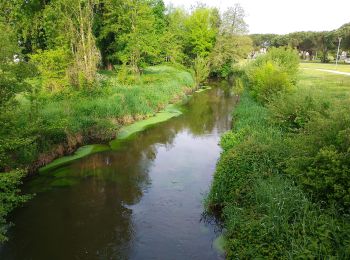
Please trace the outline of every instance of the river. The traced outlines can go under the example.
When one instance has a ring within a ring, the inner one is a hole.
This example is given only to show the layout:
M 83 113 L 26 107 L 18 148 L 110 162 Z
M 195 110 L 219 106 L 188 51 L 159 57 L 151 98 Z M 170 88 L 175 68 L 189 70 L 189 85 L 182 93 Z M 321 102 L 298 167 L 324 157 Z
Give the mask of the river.
M 220 228 L 203 216 L 203 201 L 209 190 L 216 164 L 221 151 L 218 145 L 220 135 L 231 128 L 231 112 L 236 101 L 226 82 L 212 83 L 212 89 L 197 93 L 182 107 L 183 114 L 145 130 L 130 140 L 125 141 L 118 149 L 97 153 L 69 163 L 39 175 L 26 183 L 24 190 L 37 193 L 34 198 L 12 214 L 11 220 L 15 225 L 8 231 L 9 241 L 0 247 L 0 259 L 32 259 L 36 260 L 71 259 L 217 259 L 224 257 L 213 247 L 213 242 L 220 234 Z

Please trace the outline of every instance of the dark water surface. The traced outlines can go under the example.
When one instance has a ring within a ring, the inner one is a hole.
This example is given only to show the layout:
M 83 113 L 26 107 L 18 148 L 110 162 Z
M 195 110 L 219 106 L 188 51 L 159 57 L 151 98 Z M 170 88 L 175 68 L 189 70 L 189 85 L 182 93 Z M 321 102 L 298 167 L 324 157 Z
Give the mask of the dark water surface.
M 9 232 L 9 241 L 0 248 L 0 259 L 159 259 L 219 259 L 220 255 L 213 247 L 213 241 L 219 234 L 215 225 L 202 220 L 203 200 L 209 189 L 216 163 L 220 153 L 218 143 L 220 135 L 231 127 L 231 113 L 235 100 L 224 82 L 202 93 L 196 93 L 184 108 L 184 114 L 167 122 L 159 124 L 140 133 L 133 139 L 125 142 L 120 149 L 91 155 L 36 177 L 26 184 L 25 189 L 38 193 L 25 207 L 15 211 L 12 221 L 16 224 Z

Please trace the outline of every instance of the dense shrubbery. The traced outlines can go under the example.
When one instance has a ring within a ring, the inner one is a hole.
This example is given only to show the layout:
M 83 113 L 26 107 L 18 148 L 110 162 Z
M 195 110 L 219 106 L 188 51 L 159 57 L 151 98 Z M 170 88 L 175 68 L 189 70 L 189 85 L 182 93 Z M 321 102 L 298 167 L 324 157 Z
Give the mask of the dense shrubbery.
M 247 69 L 246 77 L 252 96 L 258 101 L 262 103 L 268 103 L 275 95 L 287 92 L 291 92 L 296 82 L 296 78 L 298 69 L 299 61 L 297 54 L 291 50 L 272 48 L 267 54 L 259 57 L 253 62 L 252 62 Z
M 304 133 L 296 136 L 295 144 L 296 148 L 287 162 L 286 172 L 290 174 L 294 177 L 304 186 L 306 191 L 310 192 L 316 201 L 322 201 L 325 206 L 330 208 L 334 203 L 339 210 L 349 213 L 350 205 L 350 114 L 350 110 L 347 104 L 343 104 L 344 106 L 339 105 L 326 116 L 321 114 L 315 115 L 305 127 Z
M 263 101 L 256 97 L 261 93 L 267 94 L 265 89 L 255 88 L 256 94 L 247 91 L 242 95 L 240 105 L 234 110 L 235 124 L 234 130 L 223 135 L 221 142 L 224 151 L 219 161 L 207 202 L 209 210 L 221 210 L 226 228 L 226 249 L 228 258 L 337 258 L 342 259 L 350 256 L 350 224 L 348 219 L 350 199 L 350 111 L 347 101 L 343 102 L 335 99 L 326 99 L 325 95 L 305 86 L 298 87 L 291 94 L 285 91 L 268 95 L 264 101 L 269 101 L 266 106 L 256 101 Z M 254 89 L 248 75 L 249 89 Z M 248 74 L 251 73 L 253 67 L 248 67 Z M 254 65 L 258 71 L 258 61 Z M 268 88 L 274 85 L 264 85 Z M 268 63 L 262 62 L 263 67 Z
M 292 93 L 284 93 L 273 98 L 271 103 L 267 105 L 268 108 L 271 113 L 271 122 L 278 125 L 287 131 L 296 132 L 304 128 L 311 118 L 318 114 L 326 115 L 328 111 L 330 104 L 326 97 L 318 93 L 316 89 L 311 89 L 303 87 L 299 87 Z
M 31 197 L 27 195 L 20 195 L 20 190 L 18 189 L 18 185 L 21 184 L 21 179 L 25 173 L 25 171 L 15 170 L 8 173 L 0 173 L 0 241 L 3 241 L 7 239 L 4 235 L 9 224 L 6 224 L 6 217 L 8 214 L 10 212 L 19 205 L 23 203 Z

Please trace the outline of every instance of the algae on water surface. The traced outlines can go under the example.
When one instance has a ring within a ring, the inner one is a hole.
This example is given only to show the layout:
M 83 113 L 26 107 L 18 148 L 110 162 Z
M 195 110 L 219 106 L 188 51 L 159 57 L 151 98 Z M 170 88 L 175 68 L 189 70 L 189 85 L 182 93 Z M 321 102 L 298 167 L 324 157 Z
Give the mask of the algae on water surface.
M 49 164 L 39 169 L 39 173 L 44 173 L 48 171 L 70 162 L 81 158 L 87 156 L 87 155 L 105 151 L 110 150 L 110 147 L 107 145 L 99 144 L 95 144 L 93 145 L 87 145 L 80 148 L 73 154 L 69 156 L 65 156 L 55 160 Z

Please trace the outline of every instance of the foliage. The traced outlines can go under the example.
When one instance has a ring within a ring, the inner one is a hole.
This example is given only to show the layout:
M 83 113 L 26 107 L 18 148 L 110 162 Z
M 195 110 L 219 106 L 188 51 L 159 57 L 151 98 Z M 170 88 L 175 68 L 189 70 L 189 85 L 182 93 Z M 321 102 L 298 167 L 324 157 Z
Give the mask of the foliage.
M 298 57 L 294 51 L 276 48 L 272 48 L 268 53 L 259 57 L 251 64 L 249 66 L 247 70 L 247 78 L 251 93 L 255 99 L 262 103 L 268 103 L 275 95 L 293 91 L 299 64 Z
M 211 68 L 213 72 L 217 72 L 221 77 L 225 78 L 229 76 L 233 73 L 234 68 L 233 68 L 236 63 L 243 59 L 247 57 L 251 49 L 251 41 L 249 37 L 241 35 L 219 35 L 216 41 L 215 46 L 211 54 Z
M 328 99 L 321 94 L 315 89 L 312 89 L 299 86 L 294 93 L 284 93 L 275 97 L 268 106 L 269 110 L 271 113 L 271 121 L 275 124 L 281 127 L 286 131 L 295 132 L 302 130 L 309 121 L 315 116 L 319 114 L 326 115 L 330 105 Z
M 267 179 L 257 179 L 252 184 L 252 191 L 243 198 L 241 203 L 236 204 L 231 204 L 225 209 L 224 213 L 227 218 L 227 225 L 229 238 L 226 243 L 227 257 L 230 259 L 239 258 L 343 258 L 347 256 L 349 252 L 347 247 L 350 240 L 348 233 L 350 226 L 346 220 L 333 214 L 323 211 L 316 205 L 310 202 L 303 192 L 289 180 L 277 176 L 273 176 Z
M 214 46 L 216 36 L 218 32 L 217 24 L 219 20 L 218 14 L 216 9 L 211 9 L 203 7 L 197 7 L 185 21 L 185 30 L 184 34 L 186 47 L 185 52 L 190 58 L 194 58 L 198 56 L 205 57 L 209 55 L 212 50 Z
M 211 189 L 206 202 L 209 212 L 219 211 L 224 221 L 226 241 L 225 245 L 226 255 L 228 259 L 243 258 L 346 258 L 349 254 L 350 237 L 349 206 L 350 190 L 349 180 L 350 122 L 348 102 L 348 86 L 342 84 L 342 80 L 348 80 L 342 76 L 326 76 L 317 72 L 308 71 L 302 75 L 297 91 L 291 93 L 285 92 L 275 96 L 266 107 L 256 102 L 248 91 L 244 92 L 238 106 L 234 112 L 235 122 L 234 129 L 223 135 L 220 144 L 224 150 L 218 163 Z M 267 64 L 262 62 L 258 65 L 263 67 Z
M 34 68 L 22 60 L 22 56 L 20 54 L 20 49 L 15 44 L 15 35 L 12 33 L 11 28 L 0 21 L 0 31 L 1 29 L 0 38 L 0 108 L 8 104 L 8 103 L 16 94 L 29 88 L 29 84 L 24 81 L 27 77 L 32 76 L 35 72 Z
M 228 10 L 223 13 L 219 29 L 219 33 L 216 39 L 215 45 L 213 50 L 210 56 L 211 62 L 211 71 L 221 77 L 227 78 L 231 76 L 234 72 L 234 66 L 241 60 L 247 57 L 251 51 L 252 47 L 252 40 L 244 34 L 247 32 L 247 25 L 244 20 L 245 14 L 243 8 L 239 4 L 235 4 L 234 7 L 228 8 Z
M 350 203 L 350 181 L 348 177 L 350 172 L 349 158 L 350 154 L 350 124 L 349 109 L 347 105 L 339 106 L 336 111 L 331 111 L 328 115 L 316 114 L 305 126 L 305 134 L 298 136 L 296 140 L 297 149 L 288 162 L 286 172 L 297 178 L 307 191 L 312 193 L 313 197 L 318 201 L 323 201 L 328 206 L 335 204 L 342 210 L 348 211 Z
M 21 182 L 21 180 L 24 175 L 24 171 L 15 170 L 8 173 L 0 173 L 0 242 L 3 242 L 7 240 L 5 234 L 10 223 L 6 223 L 6 218 L 9 213 L 15 208 L 22 204 L 31 197 L 27 195 L 20 195 L 20 191 L 18 187 Z
M 328 63 L 330 60 L 330 54 L 335 55 L 337 51 L 338 42 L 338 38 L 341 37 L 342 39 L 340 49 L 344 51 L 350 51 L 350 27 L 348 23 L 335 30 L 330 31 L 314 32 L 310 31 L 304 32 L 295 32 L 284 35 L 268 34 L 254 34 L 250 35 L 253 41 L 255 49 L 258 50 L 263 47 L 288 47 L 299 50 L 300 52 L 309 53 L 309 58 L 315 60 L 319 60 L 324 63 Z M 307 58 L 303 55 L 300 55 L 300 58 L 305 59 Z
M 208 76 L 210 71 L 208 59 L 198 56 L 194 61 L 193 68 L 194 72 L 194 76 L 196 87 L 199 87 L 200 83 L 202 83 Z
M 68 86 L 69 82 L 68 81 L 67 69 L 69 68 L 70 64 L 69 65 L 70 56 L 68 51 L 62 48 L 57 49 L 40 51 L 38 53 L 31 55 L 31 62 L 36 65 L 40 73 L 41 78 L 43 87 L 44 87 L 50 92 L 55 92 L 60 91 Z

